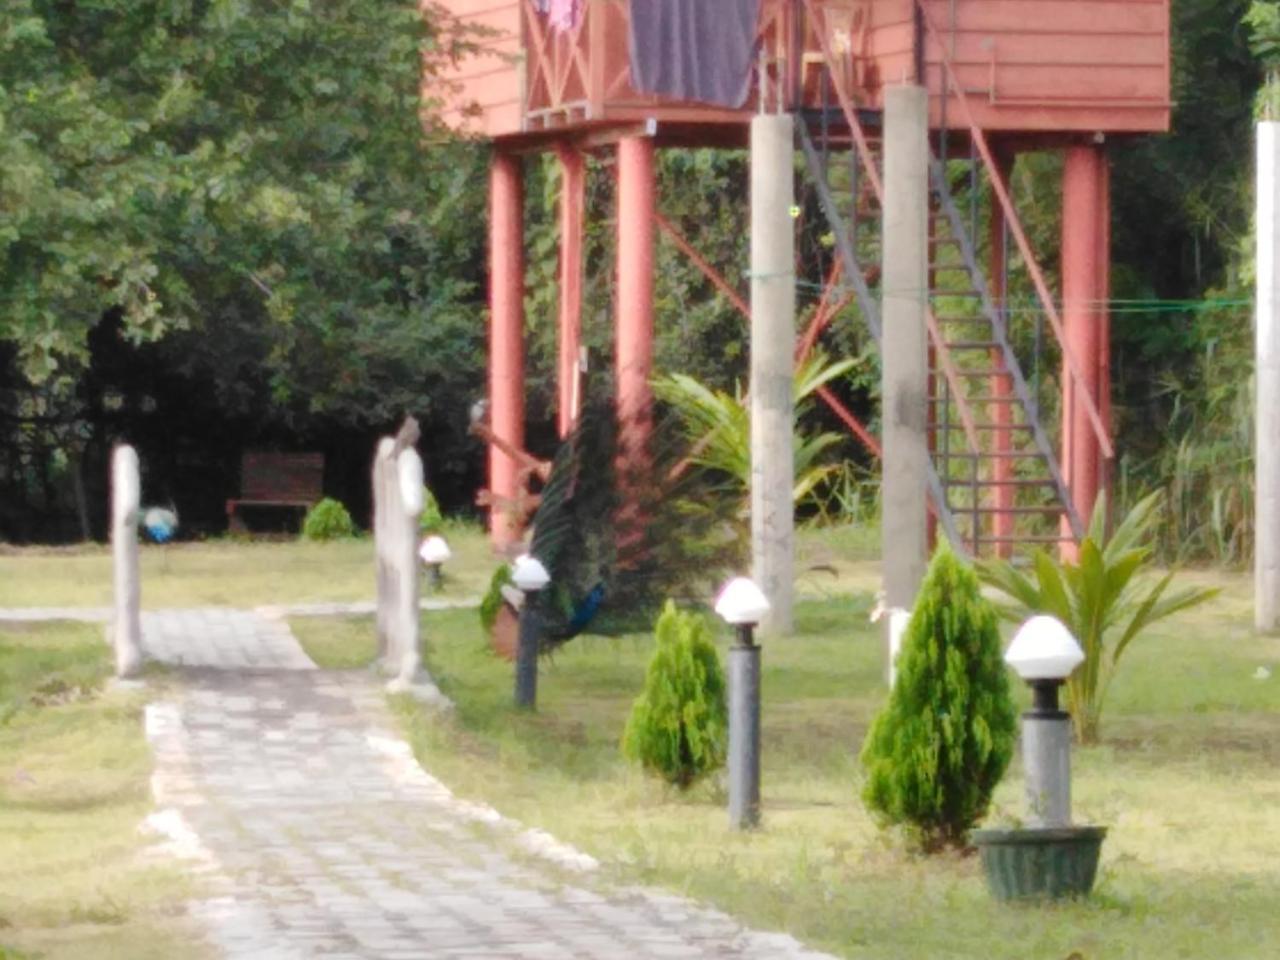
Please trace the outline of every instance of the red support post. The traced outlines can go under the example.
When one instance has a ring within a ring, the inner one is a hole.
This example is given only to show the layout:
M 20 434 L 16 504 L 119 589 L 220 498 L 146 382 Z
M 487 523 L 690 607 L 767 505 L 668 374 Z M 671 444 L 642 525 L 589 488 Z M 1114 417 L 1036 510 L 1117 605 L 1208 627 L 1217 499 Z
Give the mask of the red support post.
M 520 157 L 495 151 L 490 170 L 489 296 L 490 304 L 489 416 L 493 433 L 518 449 L 524 448 L 524 344 L 523 174 Z M 489 489 L 499 504 L 517 499 L 520 464 L 496 447 L 489 447 Z M 519 538 L 518 519 L 498 506 L 490 511 L 490 537 L 495 547 L 501 548 Z
M 617 326 L 616 349 L 617 410 L 620 427 L 618 465 L 623 483 L 624 517 L 627 513 L 627 476 L 646 467 L 652 414 L 651 384 L 654 328 L 653 290 L 656 226 L 655 147 L 649 137 L 628 137 L 620 139 L 617 149 L 618 188 L 617 213 Z
M 1063 177 L 1063 215 L 1062 270 L 1065 345 L 1080 369 L 1095 409 L 1109 410 L 1109 378 L 1102 373 L 1109 349 L 1109 237 L 1110 233 L 1109 170 L 1105 148 L 1098 144 L 1067 147 Z M 1085 403 L 1073 378 L 1064 368 L 1062 469 L 1077 513 L 1086 524 L 1103 484 L 1105 459 Z M 1075 553 L 1072 545 L 1065 553 Z
M 581 407 L 581 373 L 579 368 L 581 331 L 585 186 L 586 169 L 584 156 L 571 145 L 562 143 L 557 149 L 561 175 L 560 222 L 558 391 L 557 423 L 560 437 L 565 437 L 572 429 Z
M 1007 558 L 1012 555 L 1015 526 L 1015 487 L 1011 482 L 1014 477 L 1014 461 L 1006 456 L 999 456 L 993 461 L 992 478 L 997 484 L 993 489 L 995 511 L 992 515 L 992 533 L 997 556 Z M 991 204 L 989 276 L 994 306 L 997 311 L 1005 312 L 1007 293 L 1006 287 L 1007 229 L 1004 212 L 994 195 Z M 1012 452 L 1013 405 L 1006 401 L 1013 393 L 1012 377 L 1005 373 L 992 375 L 989 394 L 996 400 L 989 407 L 990 422 L 1001 429 L 993 430 L 993 449 L 998 455 Z M 1007 183 L 1012 170 L 1012 158 L 997 151 L 996 156 L 1000 176 Z M 1001 348 L 992 348 L 992 369 L 1007 370 L 1006 358 Z

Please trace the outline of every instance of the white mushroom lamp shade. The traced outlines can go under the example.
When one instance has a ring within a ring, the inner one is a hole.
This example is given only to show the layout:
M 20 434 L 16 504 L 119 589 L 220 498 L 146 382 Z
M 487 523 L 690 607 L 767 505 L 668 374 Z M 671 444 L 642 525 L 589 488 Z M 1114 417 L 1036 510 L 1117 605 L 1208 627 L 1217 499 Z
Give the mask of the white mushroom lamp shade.
M 1006 661 L 1025 681 L 1046 680 L 1065 680 L 1086 658 L 1075 638 L 1061 621 L 1051 616 L 1039 615 L 1028 619 L 1018 630 L 1005 656 Z
M 770 604 L 760 588 L 748 578 L 738 577 L 727 583 L 718 596 L 714 608 L 716 613 L 728 623 L 735 626 L 753 624 L 758 624 L 770 609 Z
M 442 564 L 451 559 L 451 552 L 445 540 L 441 536 L 434 535 L 425 538 L 420 547 L 419 556 L 424 563 L 433 565 Z
M 521 590 L 527 592 L 540 590 L 547 586 L 550 581 L 550 576 L 543 564 L 535 558 L 527 554 L 519 557 L 514 561 L 512 568 L 512 581 Z

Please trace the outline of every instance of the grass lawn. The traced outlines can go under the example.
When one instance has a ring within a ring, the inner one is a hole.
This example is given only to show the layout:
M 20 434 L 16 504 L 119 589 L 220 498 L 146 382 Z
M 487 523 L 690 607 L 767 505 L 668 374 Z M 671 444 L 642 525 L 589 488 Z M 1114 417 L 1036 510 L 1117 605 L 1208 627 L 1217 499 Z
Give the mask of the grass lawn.
M 141 549 L 142 601 L 144 608 L 206 606 L 248 607 L 289 603 L 369 601 L 374 595 L 373 540 L 368 537 L 334 542 L 216 540 L 159 546 L 148 544 Z M 108 546 L 92 545 L 68 548 L 0 548 L 0 607 L 99 607 L 111 605 L 111 556 Z M 479 527 L 455 525 L 445 534 L 455 557 L 447 567 L 442 597 L 474 596 L 483 591 L 492 568 L 487 541 Z
M 138 826 L 151 807 L 148 783 L 152 762 L 144 737 L 140 695 L 101 689 L 111 665 L 100 627 L 68 624 L 0 628 L 0 957 L 43 957 L 52 960 L 167 960 L 204 957 L 202 948 L 189 946 L 179 916 L 186 889 L 177 870 L 145 861 Z
M 595 855 L 625 879 L 652 882 L 714 903 L 761 927 L 783 929 L 844 957 L 1042 960 L 1178 957 L 1255 958 L 1271 954 L 1280 931 L 1280 642 L 1251 634 L 1248 585 L 1241 576 L 1191 575 L 1226 587 L 1222 597 L 1135 642 L 1112 689 L 1102 745 L 1075 753 L 1076 820 L 1110 825 L 1097 892 L 1090 901 L 1048 907 L 1000 906 L 988 897 L 976 858 L 921 859 L 908 854 L 896 836 L 878 831 L 859 801 L 861 776 L 856 757 L 868 723 L 885 698 L 879 641 L 866 617 L 872 595 L 856 588 L 874 583 L 856 540 L 806 546 L 810 562 L 835 561 L 836 575 L 814 574 L 795 637 L 765 643 L 764 706 L 764 830 L 740 836 L 727 830 L 724 792 L 708 781 L 682 797 L 626 766 L 617 747 L 631 700 L 640 688 L 650 646 L 647 638 L 579 638 L 542 667 L 536 716 L 516 715 L 510 708 L 512 668 L 487 652 L 473 610 L 425 615 L 423 629 L 434 678 L 458 705 L 453 715 L 440 716 L 403 701 L 397 705 L 425 765 L 463 795 L 488 801 L 503 813 L 544 828 Z M 294 624 L 317 657 L 348 666 L 366 662 L 374 645 L 368 620 Z M 1021 773 L 1015 762 L 997 796 L 997 816 L 1022 814 Z M 1273 670 L 1270 680 L 1253 679 L 1259 665 Z

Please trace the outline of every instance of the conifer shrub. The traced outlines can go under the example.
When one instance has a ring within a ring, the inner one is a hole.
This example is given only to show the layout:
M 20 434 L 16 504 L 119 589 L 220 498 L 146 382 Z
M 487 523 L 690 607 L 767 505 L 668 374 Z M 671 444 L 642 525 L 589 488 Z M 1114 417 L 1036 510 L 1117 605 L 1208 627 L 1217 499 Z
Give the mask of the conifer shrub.
M 726 685 L 719 658 L 704 618 L 678 609 L 668 600 L 655 627 L 656 648 L 647 668 L 644 689 L 634 703 L 623 737 L 623 754 L 681 789 L 686 789 L 700 777 L 724 765 L 727 731 Z
M 969 830 L 986 814 L 994 790 L 1012 758 L 1017 720 L 1001 649 L 996 609 L 982 597 L 976 574 L 943 543 L 935 553 L 917 599 L 898 660 L 897 680 L 888 702 L 870 728 L 860 756 L 867 775 L 862 799 L 884 824 L 905 826 L 910 837 L 925 853 L 951 847 L 965 849 Z
M 328 541 L 355 536 L 355 528 L 349 513 L 341 502 L 332 498 L 322 498 L 308 512 L 302 525 L 302 535 L 304 539 L 312 541 Z
M 443 516 L 440 510 L 437 499 L 429 488 L 424 486 L 423 497 L 423 507 L 419 524 L 421 533 L 425 535 L 439 533 L 443 525 Z

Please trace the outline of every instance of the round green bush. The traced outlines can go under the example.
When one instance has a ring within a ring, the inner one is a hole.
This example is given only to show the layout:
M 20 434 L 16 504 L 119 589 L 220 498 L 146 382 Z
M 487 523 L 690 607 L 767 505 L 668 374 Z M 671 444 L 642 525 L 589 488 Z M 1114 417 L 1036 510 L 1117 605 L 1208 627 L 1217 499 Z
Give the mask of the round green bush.
M 329 541 L 337 539 L 355 536 L 355 527 L 348 512 L 341 502 L 331 498 L 325 498 L 317 502 L 308 512 L 302 525 L 302 535 L 304 539 L 312 541 Z
M 656 647 L 647 669 L 644 689 L 635 702 L 623 737 L 623 754 L 680 788 L 687 789 L 696 779 L 724 765 L 727 728 L 726 685 L 719 659 L 704 618 L 677 609 L 669 600 L 655 626 Z
M 438 502 L 429 488 L 424 487 L 423 508 L 420 518 L 420 532 L 424 534 L 438 533 L 443 525 L 443 517 L 439 508 Z
M 898 678 L 887 704 L 870 727 L 861 756 L 867 775 L 863 801 L 886 824 L 904 825 L 915 842 L 926 853 L 947 847 L 966 848 L 969 830 L 986 814 L 994 790 L 1012 758 L 1016 728 L 1016 713 L 1001 652 L 996 610 L 981 595 L 976 574 L 943 543 L 935 553 L 917 599 L 898 658 Z

